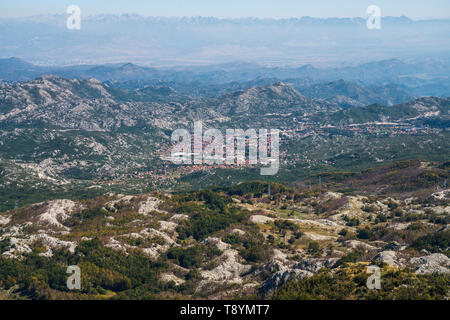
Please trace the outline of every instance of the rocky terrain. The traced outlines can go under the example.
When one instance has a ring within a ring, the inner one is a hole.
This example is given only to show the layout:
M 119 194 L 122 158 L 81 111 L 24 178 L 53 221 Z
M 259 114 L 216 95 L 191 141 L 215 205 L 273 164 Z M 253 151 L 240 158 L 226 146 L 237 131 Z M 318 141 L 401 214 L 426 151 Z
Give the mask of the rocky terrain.
M 29 299 L 160 299 L 182 298 L 197 299 L 253 298 L 276 299 L 448 299 L 449 253 L 449 194 L 448 183 L 450 142 L 448 129 L 450 98 L 424 97 L 415 99 L 401 86 L 392 84 L 370 85 L 344 80 L 324 82 L 315 69 L 307 66 L 292 70 L 270 70 L 288 76 L 295 71 L 318 77 L 291 78 L 281 82 L 278 77 L 262 77 L 227 83 L 214 80 L 207 86 L 195 79 L 196 72 L 206 76 L 202 70 L 174 73 L 131 65 L 88 66 L 53 70 L 59 75 L 39 75 L 48 71 L 12 60 L 13 67 L 24 68 L 40 77 L 33 80 L 0 83 L 0 298 Z M 205 128 L 279 129 L 281 137 L 279 174 L 261 183 L 258 166 L 177 166 L 165 160 L 172 147 L 171 136 L 174 129 L 191 129 L 196 120 L 202 120 Z M 82 290 L 70 291 L 66 285 L 66 268 L 74 264 L 82 270 Z M 382 290 L 371 290 L 366 287 L 368 265 L 380 266 Z M 213 78 L 220 77 L 222 65 L 208 75 Z M 10 67 L 0 64 L 0 73 L 8 74 Z M 399 61 L 391 61 L 392 68 L 399 68 Z M 235 66 L 228 66 L 230 74 L 236 74 Z M 105 83 L 90 76 L 98 74 Z
M 180 126 L 186 126 L 195 119 L 209 121 L 213 125 L 241 118 L 247 119 L 256 115 L 265 117 L 265 123 L 270 124 L 273 114 L 280 112 L 280 115 L 293 114 L 305 116 L 319 112 L 333 112 L 341 109 L 337 104 L 306 98 L 294 89 L 283 83 L 279 82 L 263 87 L 255 87 L 210 99 L 194 99 L 178 94 L 169 87 L 149 87 L 132 91 L 113 88 L 94 79 L 86 80 L 66 79 L 55 76 L 45 76 L 32 81 L 13 84 L 0 84 L 1 114 L 0 120 L 4 126 L 32 124 L 39 123 L 67 129 L 80 129 L 88 131 L 114 131 L 146 126 L 172 130 Z
M 110 194 L 82 201 L 62 200 L 46 201 L 0 214 L 0 286 L 24 297 L 55 298 L 173 298 L 177 297 L 219 299 L 241 297 L 305 298 L 296 283 L 316 283 L 316 290 L 309 292 L 309 298 L 338 298 L 341 293 L 348 299 L 379 297 L 388 299 L 405 297 L 442 299 L 448 295 L 448 276 L 450 272 L 449 245 L 449 190 L 415 187 L 413 192 L 389 192 L 368 186 L 357 192 L 343 194 L 341 185 L 327 183 L 320 189 L 290 188 L 273 183 L 269 197 L 266 183 L 250 182 L 235 186 L 181 194 L 159 193 L 129 195 Z M 83 290 L 71 293 L 64 288 L 64 268 L 71 264 L 78 264 L 82 271 Z M 435 167 L 422 167 L 417 173 L 400 166 L 376 170 L 370 173 L 373 187 L 377 177 L 390 177 L 398 170 L 412 179 L 427 173 L 437 173 Z M 367 265 L 378 265 L 381 269 L 382 290 L 371 291 L 365 286 Z M 336 285 L 334 296 L 318 284 L 323 277 L 329 278 L 328 286 Z M 349 282 L 347 289 L 340 288 L 340 280 Z M 357 183 L 359 177 L 353 177 L 345 184 Z M 44 269 L 48 263 L 55 265 L 51 270 Z M 448 169 L 440 172 L 448 177 Z
M 46 75 L 31 81 L 0 84 L 0 184 L 5 190 L 5 200 L 0 204 L 0 208 L 9 209 L 25 204 L 77 194 L 77 198 L 112 192 L 146 192 L 160 187 L 153 182 L 149 184 L 129 177 L 142 172 L 166 172 L 168 163 L 160 160 L 170 151 L 170 134 L 177 128 L 191 128 L 195 120 L 202 120 L 206 128 L 276 128 L 282 131 L 282 166 L 279 181 L 290 182 L 298 175 L 291 172 L 314 172 L 351 168 L 360 169 L 385 161 L 418 158 L 435 161 L 446 161 L 449 147 L 448 141 L 449 98 L 428 97 L 389 107 L 377 105 L 348 108 L 333 99 L 308 98 L 285 82 L 254 81 L 251 86 L 211 97 L 191 97 L 162 84 L 130 89 L 120 89 L 94 79 L 67 79 L 52 75 Z M 230 184 L 245 181 L 240 171 L 216 174 L 213 179 L 209 174 L 191 177 L 174 168 L 169 178 L 171 186 L 201 185 Z M 329 97 L 326 90 L 319 86 L 322 97 Z M 251 171 L 246 172 L 247 178 L 257 178 Z M 22 190 L 18 195 L 17 188 Z

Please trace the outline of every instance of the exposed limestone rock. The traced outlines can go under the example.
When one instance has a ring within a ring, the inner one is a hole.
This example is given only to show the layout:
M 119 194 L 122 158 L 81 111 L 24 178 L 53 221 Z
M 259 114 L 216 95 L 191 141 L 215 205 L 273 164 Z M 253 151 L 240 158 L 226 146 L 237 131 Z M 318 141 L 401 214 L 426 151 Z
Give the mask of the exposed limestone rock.
M 292 262 L 288 261 L 287 256 L 278 250 L 274 250 L 274 254 L 271 261 L 264 265 L 262 269 L 271 273 L 271 277 L 265 281 L 261 287 L 260 292 L 263 296 L 270 296 L 275 290 L 279 288 L 288 281 L 305 277 L 313 276 L 313 273 L 309 271 L 295 268 L 294 267 Z
M 412 258 L 409 262 L 411 265 L 415 266 L 415 273 L 420 274 L 430 274 L 434 273 L 445 274 L 450 274 L 450 259 L 445 255 L 440 253 L 436 253 L 430 255 L 416 258 Z
M 335 222 L 327 219 L 312 220 L 302 219 L 304 220 L 296 219 L 290 219 L 288 220 L 301 225 L 303 225 L 316 226 L 325 230 L 334 230 L 336 226 L 337 227 L 340 225 Z
M 108 202 L 105 205 L 105 207 L 108 211 L 117 212 L 117 210 L 115 207 L 115 205 L 121 202 L 126 203 L 128 203 L 135 197 L 131 196 L 125 196 L 119 195 L 119 199 Z
M 407 246 L 399 244 L 398 242 L 394 241 L 390 243 L 386 246 L 386 247 L 387 250 L 400 251 L 404 250 L 408 247 Z
M 300 262 L 295 264 L 294 267 L 296 269 L 300 269 L 314 273 L 316 273 L 321 269 L 326 267 L 329 268 L 333 267 L 340 258 L 330 258 L 326 259 L 318 258 L 310 258 L 312 259 L 307 259 L 303 260 Z
M 176 277 L 173 273 L 169 272 L 171 273 L 165 273 L 160 276 L 160 279 L 161 281 L 166 283 L 173 282 L 178 286 L 186 282 L 184 281 L 186 280 Z
M 257 224 L 262 224 L 269 223 L 273 221 L 274 221 L 274 219 L 266 216 L 260 215 L 254 215 L 249 218 L 250 223 L 251 222 Z
M 69 200 L 55 200 L 49 202 L 46 209 L 44 213 L 40 214 L 38 217 L 39 222 L 44 225 L 48 225 L 57 227 L 68 231 L 70 229 L 61 223 L 69 218 L 77 206 L 76 202 Z
M 151 228 L 149 228 L 142 230 L 140 233 L 141 236 L 150 237 L 154 236 L 163 238 L 167 244 L 172 245 L 176 245 L 175 241 L 169 236 L 165 233 Z
M 405 266 L 403 264 L 397 256 L 397 253 L 394 251 L 387 250 L 389 251 L 384 251 L 379 253 L 375 256 L 373 260 L 376 262 L 381 263 L 385 263 L 393 267 L 401 267 Z
M 204 270 L 200 272 L 202 277 L 206 280 L 219 281 L 226 281 L 229 283 L 242 283 L 241 273 L 242 274 L 251 270 L 251 265 L 244 265 L 240 263 L 241 258 L 236 250 L 228 249 L 223 252 L 223 254 L 217 258 L 220 263 L 217 267 L 211 270 Z
M 34 238 L 35 242 L 37 240 L 41 240 L 48 248 L 47 252 L 46 252 L 41 255 L 45 256 L 50 257 L 54 254 L 53 253 L 51 249 L 55 249 L 63 247 L 67 248 L 68 252 L 74 253 L 77 246 L 78 245 L 74 242 L 68 241 L 64 241 L 50 236 L 45 234 L 40 234 L 42 235 L 36 235 Z
M 311 232 L 305 232 L 305 236 L 309 238 L 314 241 L 321 241 L 332 240 L 336 240 L 337 238 L 338 237 L 334 236 L 323 235 Z
M 218 249 L 223 251 L 222 255 L 216 259 L 218 263 L 218 266 L 211 270 L 202 270 L 200 273 L 202 277 L 206 280 L 213 281 L 225 281 L 228 283 L 242 283 L 241 273 L 242 274 L 251 270 L 251 265 L 244 265 L 240 263 L 242 259 L 236 250 L 230 249 L 230 245 L 223 242 L 217 238 L 208 238 L 203 241 L 207 244 L 212 244 L 216 245 Z
M 109 239 L 107 244 L 105 244 L 105 247 L 107 247 L 111 248 L 115 250 L 123 250 L 124 248 L 121 243 L 117 240 L 111 237 Z
M 138 213 L 143 215 L 147 215 L 152 212 L 156 211 L 157 212 L 164 212 L 160 210 L 159 211 L 158 207 L 161 202 L 162 201 L 158 199 L 153 197 L 148 197 L 147 200 L 140 203 L 139 202 L 139 206 Z
M 343 194 L 337 192 L 333 192 L 329 191 L 325 193 L 324 196 L 325 199 L 338 199 L 342 198 Z
M 0 226 L 6 225 L 11 221 L 11 217 L 9 216 L 0 216 Z
M 189 216 L 182 214 L 176 214 L 172 216 L 169 220 L 170 221 L 179 221 L 188 220 L 189 218 Z
M 344 242 L 344 246 L 348 247 L 349 248 L 355 249 L 360 247 L 361 248 L 369 250 L 373 250 L 377 249 L 377 248 L 364 242 L 357 240 L 348 240 Z
M 412 223 L 397 223 L 390 225 L 387 227 L 398 231 L 400 230 L 404 230 L 408 228 L 407 227 Z
M 45 244 L 47 248 L 46 252 L 41 254 L 42 256 L 51 257 L 53 254 L 52 249 L 56 249 L 64 247 L 68 249 L 69 252 L 74 253 L 77 246 L 76 242 L 65 241 L 52 237 L 46 234 L 39 234 L 20 238 L 18 237 L 11 237 L 10 239 L 11 249 L 3 253 L 3 255 L 10 258 L 14 258 L 19 257 L 23 254 L 32 252 L 32 244 L 37 241 L 41 241 Z
M 333 221 L 326 219 L 320 219 L 316 221 L 321 224 L 323 226 L 339 227 L 340 225 Z
M 2 254 L 4 256 L 10 258 L 14 258 L 19 257 L 24 253 L 31 253 L 32 251 L 31 246 L 32 242 L 32 238 L 25 239 L 13 237 L 10 237 L 10 244 L 11 248 L 7 251 Z
M 352 218 L 359 218 L 364 217 L 368 215 L 369 214 L 361 210 L 364 205 L 364 203 L 365 202 L 361 201 L 367 199 L 364 197 L 358 197 L 350 196 L 346 205 L 339 209 L 337 214 L 331 216 L 329 219 L 341 224 L 344 224 L 343 218 L 345 217 Z
M 215 245 L 219 250 L 223 251 L 231 248 L 232 247 L 228 244 L 222 241 L 221 240 L 221 239 L 213 237 L 210 237 L 202 241 L 204 243 L 210 245 Z
M 23 236 L 24 234 L 24 229 L 28 227 L 33 225 L 33 223 L 29 222 L 27 222 L 19 225 L 15 225 L 8 227 L 4 228 L 3 233 L 0 237 L 0 240 L 2 240 L 8 237 L 16 237 Z
M 161 238 L 166 242 L 163 245 L 159 244 L 153 244 L 151 248 L 143 248 L 142 250 L 144 254 L 155 260 L 160 257 L 161 254 L 163 254 L 172 247 L 179 246 L 169 235 L 165 233 L 151 228 L 148 228 L 141 231 L 139 235 L 143 237 L 157 237 Z
M 229 233 L 234 234 L 241 235 L 245 235 L 245 232 L 242 230 L 238 229 L 234 229 Z
M 291 280 L 300 279 L 305 277 L 309 277 L 313 275 L 311 272 L 299 269 L 289 269 L 285 270 L 281 270 L 272 275 L 272 277 L 265 281 L 261 288 L 261 292 L 264 296 L 268 296 L 272 294 L 275 290 L 281 287 L 282 285 Z
M 450 194 L 450 189 L 448 189 L 438 192 L 434 193 L 432 196 L 437 199 L 439 199 L 439 200 L 448 198 Z
M 178 224 L 173 222 L 167 221 L 161 221 L 159 222 L 160 226 L 160 228 L 163 232 L 164 231 L 174 232 L 178 225 Z

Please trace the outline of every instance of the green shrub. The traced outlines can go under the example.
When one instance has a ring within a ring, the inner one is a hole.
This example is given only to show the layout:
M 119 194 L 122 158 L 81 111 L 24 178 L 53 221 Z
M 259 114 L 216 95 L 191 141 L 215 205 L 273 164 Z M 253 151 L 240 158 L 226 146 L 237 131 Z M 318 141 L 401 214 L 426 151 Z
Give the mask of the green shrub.
M 364 229 L 362 229 L 358 230 L 357 238 L 358 237 L 360 239 L 369 239 L 371 237 L 371 233 L 370 229 L 366 228 Z
M 201 266 L 202 259 L 199 255 L 199 251 L 197 247 L 192 247 L 188 248 L 172 248 L 168 250 L 166 254 L 168 259 L 174 260 L 181 266 L 185 268 L 193 268 L 193 267 L 197 268 Z
M 201 240 L 207 237 L 211 234 L 218 231 L 226 229 L 230 225 L 237 222 L 240 222 L 247 218 L 247 214 L 236 209 L 231 208 L 228 213 L 220 213 L 207 210 L 198 209 L 199 212 L 192 215 L 190 219 L 183 222 L 176 228 L 180 239 L 185 239 L 192 236 L 197 240 Z
M 411 247 L 417 250 L 427 249 L 430 252 L 436 253 L 441 252 L 447 249 L 450 245 L 450 231 L 443 231 L 445 232 L 440 232 L 424 236 L 418 239 L 412 243 Z

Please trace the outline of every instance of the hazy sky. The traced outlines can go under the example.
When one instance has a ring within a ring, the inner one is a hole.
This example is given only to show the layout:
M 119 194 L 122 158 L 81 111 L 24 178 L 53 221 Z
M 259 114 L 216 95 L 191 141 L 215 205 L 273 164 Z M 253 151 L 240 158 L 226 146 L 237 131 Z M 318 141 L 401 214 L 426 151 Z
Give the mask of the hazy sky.
M 436 18 L 450 18 L 450 0 L 444 0 L 350 0 L 221 0 L 77 0 L 0 0 L 0 17 L 20 17 L 41 14 L 65 13 L 67 6 L 72 4 L 80 6 L 84 15 L 107 13 L 136 13 L 146 16 L 211 16 L 224 18 L 249 17 L 267 17 L 280 18 L 310 16 L 315 17 L 366 17 L 366 8 L 370 5 L 377 5 L 381 7 L 383 16 L 398 16 L 405 15 L 413 19 Z

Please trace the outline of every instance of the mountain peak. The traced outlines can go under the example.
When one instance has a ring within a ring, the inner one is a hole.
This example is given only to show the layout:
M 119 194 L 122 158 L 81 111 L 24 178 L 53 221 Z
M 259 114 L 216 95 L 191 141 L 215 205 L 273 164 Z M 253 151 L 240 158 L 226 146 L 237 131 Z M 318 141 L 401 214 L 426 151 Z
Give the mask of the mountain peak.
M 290 96 L 290 97 L 305 98 L 305 97 L 292 87 L 286 83 L 281 81 L 265 87 L 261 87 L 262 90 L 269 90 L 278 95 L 279 95 L 280 98 Z
M 37 78 L 36 80 L 43 80 L 52 81 L 61 80 L 65 80 L 65 79 L 61 77 L 54 74 L 46 74 L 48 75 L 43 75 Z

